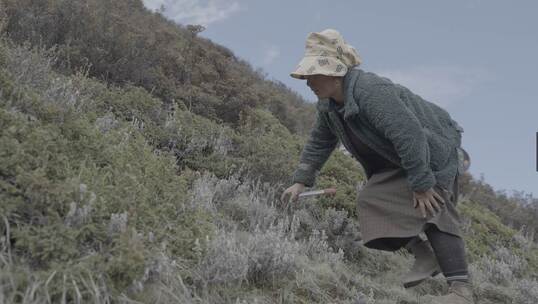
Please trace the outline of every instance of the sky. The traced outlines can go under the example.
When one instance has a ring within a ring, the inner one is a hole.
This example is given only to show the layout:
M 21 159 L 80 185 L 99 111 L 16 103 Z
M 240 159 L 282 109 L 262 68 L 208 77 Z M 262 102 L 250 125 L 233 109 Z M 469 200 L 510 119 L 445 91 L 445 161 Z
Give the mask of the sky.
M 164 15 L 181 24 L 201 24 L 207 28 L 199 35 L 231 49 L 236 56 L 249 62 L 253 67 L 262 69 L 269 79 L 278 80 L 303 96 L 308 102 L 316 102 L 317 98 L 308 88 L 304 81 L 292 78 L 288 75 L 302 58 L 306 38 L 309 33 L 331 28 L 340 32 L 347 43 L 355 47 L 362 58 L 361 68 L 388 78 L 407 87 L 420 96 L 445 108 L 464 129 L 462 145 L 470 154 L 472 161 L 470 172 L 478 180 L 481 176 L 496 190 L 511 194 L 514 189 L 538 197 L 537 147 L 538 117 L 538 103 L 536 91 L 538 84 L 538 17 L 538 1 L 457 0 L 447 1 L 434 0 L 378 1 L 295 0 L 291 1 L 221 0 L 143 0 L 148 9 L 164 8 Z

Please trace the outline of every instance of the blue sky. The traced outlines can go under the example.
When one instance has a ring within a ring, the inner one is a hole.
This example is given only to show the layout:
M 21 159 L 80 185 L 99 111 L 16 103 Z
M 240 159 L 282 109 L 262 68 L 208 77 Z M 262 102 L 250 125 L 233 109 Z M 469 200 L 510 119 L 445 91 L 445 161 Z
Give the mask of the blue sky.
M 312 102 L 317 100 L 303 81 L 290 78 L 289 74 L 302 57 L 306 35 L 329 28 L 337 29 L 347 42 L 357 49 L 363 60 L 362 69 L 382 75 L 409 88 L 426 99 L 444 107 L 464 128 L 463 146 L 472 156 L 471 174 L 477 178 L 483 173 L 486 182 L 498 190 L 518 190 L 538 196 L 538 173 L 536 169 L 536 133 L 538 129 L 538 103 L 536 91 L 538 84 L 538 34 L 537 1 L 482 1 L 478 0 L 426 1 L 411 0 L 403 1 L 348 1 L 296 0 L 292 1 L 200 0 L 143 0 L 147 7 L 154 9 L 164 6 L 166 16 L 182 24 L 203 24 L 207 28 L 200 35 L 229 48 L 239 57 L 264 70 L 270 79 L 279 80 Z

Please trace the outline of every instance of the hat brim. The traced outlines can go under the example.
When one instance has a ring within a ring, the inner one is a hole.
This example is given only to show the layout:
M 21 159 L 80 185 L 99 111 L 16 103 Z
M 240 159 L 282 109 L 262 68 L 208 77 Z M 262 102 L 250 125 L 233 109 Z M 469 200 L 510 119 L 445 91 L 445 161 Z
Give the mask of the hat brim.
M 346 65 L 336 58 L 323 56 L 305 56 L 299 63 L 294 71 L 290 75 L 291 77 L 299 79 L 306 79 L 306 76 L 319 74 L 329 76 L 343 76 L 347 73 L 347 69 Z

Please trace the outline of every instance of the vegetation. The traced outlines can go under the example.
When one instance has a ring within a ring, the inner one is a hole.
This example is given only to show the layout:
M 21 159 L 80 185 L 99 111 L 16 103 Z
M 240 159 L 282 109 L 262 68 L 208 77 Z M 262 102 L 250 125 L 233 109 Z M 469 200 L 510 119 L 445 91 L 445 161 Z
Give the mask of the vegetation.
M 498 216 L 501 222 L 518 230 L 522 230 L 524 234 L 535 241 L 538 241 L 538 208 L 538 198 L 533 198 L 531 194 L 526 194 L 521 191 L 517 191 L 511 196 L 507 195 L 505 191 L 495 191 L 490 185 L 485 182 L 483 177 L 477 180 L 468 175 L 464 175 L 460 185 L 460 191 L 466 200 L 471 200 L 488 209 Z
M 0 261 L 0 303 L 418 303 L 422 295 L 439 293 L 446 287 L 442 277 L 433 278 L 410 290 L 404 290 L 398 280 L 413 260 L 406 252 L 388 253 L 370 250 L 362 246 L 355 204 L 357 185 L 365 176 L 355 160 L 336 150 L 320 173 L 316 187 L 338 187 L 338 194 L 331 198 L 301 200 L 295 205 L 284 204 L 277 199 L 289 182 L 310 127 L 314 108 L 281 84 L 268 81 L 223 47 L 198 37 L 189 30 L 145 9 L 139 0 L 40 1 L 0 0 L 0 27 L 4 36 L 0 41 Z M 513 198 L 492 190 L 484 181 L 465 176 L 460 186 L 462 195 L 459 205 L 478 303 L 536 303 L 538 299 L 538 249 L 534 237 L 538 209 L 523 193 Z
M 84 68 L 88 70 L 90 76 L 97 77 L 109 83 L 121 85 L 130 84 L 144 88 L 163 101 L 167 106 L 190 111 L 218 122 L 235 125 L 242 110 L 252 107 L 259 107 L 269 111 L 291 132 L 305 135 L 313 121 L 314 106 L 308 104 L 298 95 L 281 84 L 265 80 L 261 73 L 253 71 L 249 64 L 235 57 L 231 51 L 206 39 L 200 38 L 187 28 L 167 20 L 158 13 L 152 13 L 145 9 L 141 0 L 125 0 L 121 1 L 105 0 L 70 1 L 56 0 L 37 1 L 29 0 L 3 0 L 9 17 L 5 27 L 10 38 L 19 43 L 26 41 L 48 48 L 55 46 L 59 49 L 57 67 L 68 73 Z

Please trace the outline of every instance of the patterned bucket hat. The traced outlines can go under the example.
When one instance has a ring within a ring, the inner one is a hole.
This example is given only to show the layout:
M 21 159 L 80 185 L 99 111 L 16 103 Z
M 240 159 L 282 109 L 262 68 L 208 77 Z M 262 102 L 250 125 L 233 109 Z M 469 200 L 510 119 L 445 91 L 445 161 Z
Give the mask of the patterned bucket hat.
M 348 68 L 360 64 L 362 61 L 357 51 L 351 46 L 346 44 L 339 32 L 333 29 L 327 29 L 321 32 L 316 32 L 310 33 L 307 37 L 305 49 L 305 55 L 296 68 L 290 75 L 295 78 L 304 79 L 306 75 L 320 74 L 330 76 L 344 76 L 347 72 Z

